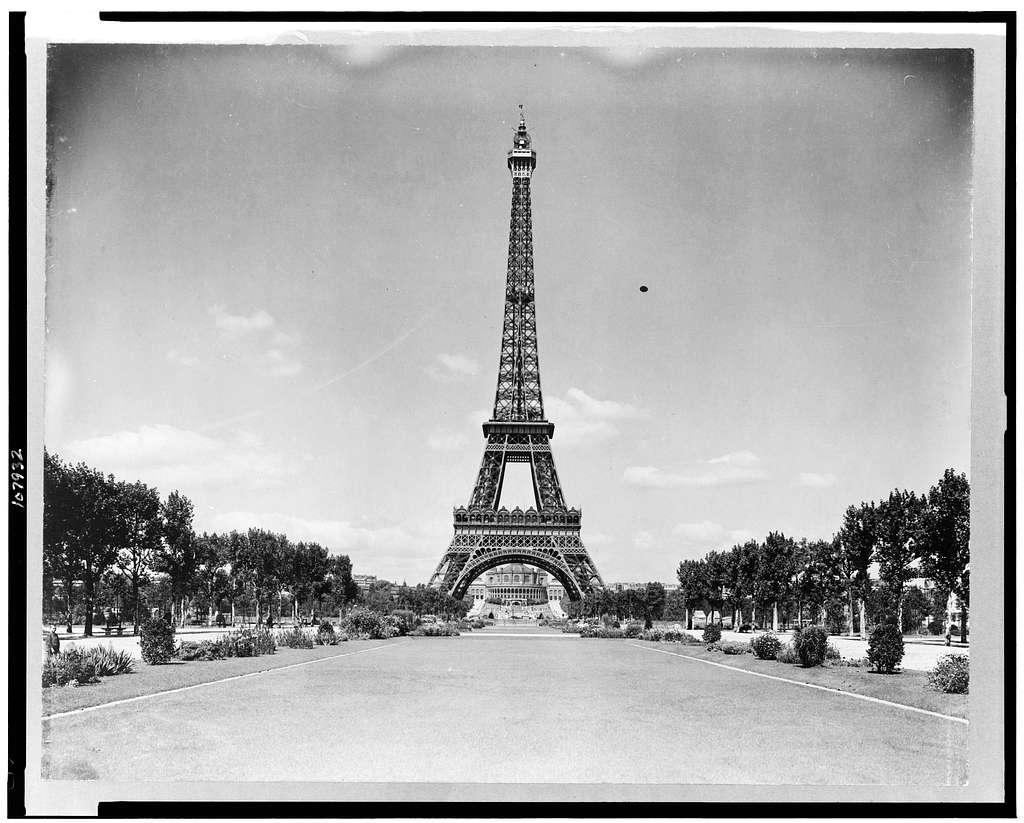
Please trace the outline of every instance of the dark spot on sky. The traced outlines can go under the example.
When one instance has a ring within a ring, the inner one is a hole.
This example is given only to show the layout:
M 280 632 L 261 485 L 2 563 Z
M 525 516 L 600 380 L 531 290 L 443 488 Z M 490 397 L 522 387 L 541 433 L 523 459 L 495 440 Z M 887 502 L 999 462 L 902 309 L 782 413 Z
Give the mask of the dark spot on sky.
M 645 293 L 648 291 L 648 286 L 644 285 L 640 285 L 640 292 Z

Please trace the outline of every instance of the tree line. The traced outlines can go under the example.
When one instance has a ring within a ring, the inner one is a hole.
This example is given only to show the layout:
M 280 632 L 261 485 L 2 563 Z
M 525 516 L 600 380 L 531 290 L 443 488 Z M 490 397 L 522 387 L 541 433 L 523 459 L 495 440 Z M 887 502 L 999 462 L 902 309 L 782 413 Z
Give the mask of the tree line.
M 802 625 L 805 618 L 824 623 L 845 620 L 847 633 L 853 634 L 855 613 L 863 633 L 870 615 L 873 623 L 892 622 L 903 628 L 909 581 L 919 576 L 934 581 L 943 616 L 950 591 L 962 604 L 961 636 L 965 640 L 969 593 L 970 488 L 966 475 L 947 468 L 941 479 L 924 494 L 895 489 L 885 499 L 848 506 L 840 527 L 831 540 L 797 540 L 774 530 L 762 541 L 752 540 L 707 554 L 698 560 L 682 560 L 677 569 L 679 588 L 670 595 L 669 611 L 681 610 L 689 621 L 694 609 L 731 610 L 735 623 L 767 624 L 770 613 L 772 629 L 778 629 L 780 613 Z
M 97 605 L 118 599 L 127 604 L 137 633 L 143 608 L 170 606 L 171 620 L 183 625 L 190 609 L 206 610 L 208 624 L 222 607 L 234 617 L 236 606 L 255 609 L 257 622 L 287 601 L 294 617 L 300 608 L 312 612 L 342 609 L 359 598 L 359 589 L 352 579 L 352 565 L 348 555 L 334 555 L 316 542 L 293 542 L 284 535 L 261 529 L 197 535 L 193 528 L 193 502 L 176 490 L 162 500 L 158 490 L 141 482 L 127 483 L 82 463 L 71 464 L 48 452 L 44 454 L 43 562 L 45 594 L 53 595 L 53 581 L 60 581 L 69 628 L 77 606 L 84 612 L 85 634 L 92 634 Z

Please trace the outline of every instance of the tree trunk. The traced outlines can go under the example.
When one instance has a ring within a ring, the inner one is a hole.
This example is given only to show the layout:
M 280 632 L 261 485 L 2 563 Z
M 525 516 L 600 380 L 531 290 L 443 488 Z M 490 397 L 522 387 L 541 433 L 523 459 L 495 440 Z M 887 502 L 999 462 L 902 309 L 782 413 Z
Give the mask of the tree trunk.
M 139 590 L 138 577 L 133 574 L 132 583 L 133 611 L 133 635 L 138 635 L 140 626 L 139 611 Z
M 803 606 L 802 602 L 799 598 L 797 601 L 798 612 L 797 619 L 798 627 L 801 628 L 803 627 Z
M 860 633 L 861 639 L 865 639 L 867 635 L 866 622 L 866 602 L 862 597 L 859 601 L 859 609 L 860 613 L 859 617 L 860 621 Z
M 84 592 L 84 597 L 86 609 L 84 632 L 84 636 L 91 637 L 93 628 L 93 610 L 94 606 L 93 601 L 93 582 L 91 572 L 88 568 L 83 576 Z
M 68 634 L 72 634 L 73 616 L 73 595 L 72 591 L 73 583 L 73 579 L 69 578 L 66 582 L 67 620 L 67 626 L 66 626 Z
M 961 600 L 960 629 L 960 640 L 963 644 L 967 642 L 968 631 L 967 624 L 968 610 Z
M 230 602 L 231 618 L 231 625 L 234 626 L 235 620 L 235 610 L 236 608 L 233 596 Z
M 752 627 L 756 627 L 757 623 L 756 622 L 757 613 L 756 612 L 756 603 L 752 605 L 752 616 L 751 621 Z
M 852 637 L 854 633 L 854 602 L 852 586 L 847 586 L 848 604 L 848 611 L 847 615 L 848 635 Z
M 778 632 L 779 627 L 778 612 L 778 602 L 774 600 L 773 604 L 772 619 L 772 628 L 773 632 Z

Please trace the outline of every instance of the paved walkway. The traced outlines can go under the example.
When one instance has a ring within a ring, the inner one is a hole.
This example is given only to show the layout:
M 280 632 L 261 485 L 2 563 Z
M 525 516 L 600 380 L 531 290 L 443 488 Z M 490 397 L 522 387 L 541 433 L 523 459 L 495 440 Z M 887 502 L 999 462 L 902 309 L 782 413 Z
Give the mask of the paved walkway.
M 390 641 L 362 654 L 326 658 L 307 664 L 43 721 L 45 775 L 51 779 L 321 781 L 544 782 L 892 785 L 947 786 L 966 781 L 966 725 L 943 718 L 693 661 L 627 641 L 560 642 L 522 637 L 477 638 L 412 638 Z

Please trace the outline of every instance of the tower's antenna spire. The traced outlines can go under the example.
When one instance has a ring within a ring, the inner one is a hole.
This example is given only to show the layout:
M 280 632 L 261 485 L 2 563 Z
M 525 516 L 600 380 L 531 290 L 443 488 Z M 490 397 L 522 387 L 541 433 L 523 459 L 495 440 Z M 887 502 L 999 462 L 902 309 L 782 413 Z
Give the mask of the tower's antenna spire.
M 525 117 L 524 108 L 523 104 L 517 104 L 520 111 L 520 120 L 521 124 L 525 124 Z

